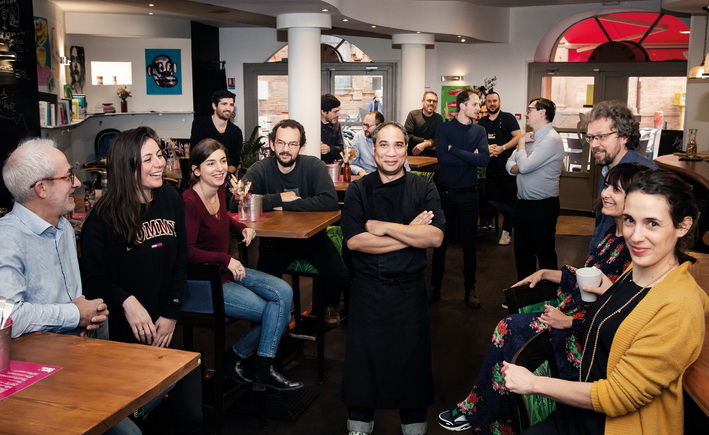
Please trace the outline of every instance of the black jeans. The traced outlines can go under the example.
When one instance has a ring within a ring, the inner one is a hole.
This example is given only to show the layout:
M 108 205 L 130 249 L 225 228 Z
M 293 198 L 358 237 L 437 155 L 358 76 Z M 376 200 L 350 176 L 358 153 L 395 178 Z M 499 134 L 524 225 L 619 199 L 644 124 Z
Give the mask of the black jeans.
M 461 245 L 463 249 L 464 261 L 463 273 L 464 277 L 464 289 L 475 289 L 476 275 L 476 241 L 478 210 L 478 193 L 475 188 L 465 189 L 447 189 L 439 186 L 439 192 L 446 221 L 446 230 L 442 245 L 434 250 L 432 262 L 432 269 L 431 286 L 436 289 L 441 289 L 445 267 L 445 258 L 448 242 L 455 233 L 457 227 Z
M 557 255 L 555 249 L 555 236 L 556 226 L 560 210 L 560 205 L 558 197 L 553 197 L 540 200 L 518 200 L 515 209 L 515 236 L 514 241 L 515 257 L 518 279 L 522 280 L 537 270 L 537 261 L 539 269 L 557 269 Z
M 349 291 L 349 273 L 339 252 L 327 235 L 325 231 L 322 231 L 305 240 L 295 239 L 265 238 L 260 239 L 259 251 L 258 270 L 280 277 L 295 259 L 304 259 L 314 266 L 318 273 L 318 278 L 324 292 L 323 299 L 325 304 L 330 307 L 336 307 L 340 301 L 341 291 Z

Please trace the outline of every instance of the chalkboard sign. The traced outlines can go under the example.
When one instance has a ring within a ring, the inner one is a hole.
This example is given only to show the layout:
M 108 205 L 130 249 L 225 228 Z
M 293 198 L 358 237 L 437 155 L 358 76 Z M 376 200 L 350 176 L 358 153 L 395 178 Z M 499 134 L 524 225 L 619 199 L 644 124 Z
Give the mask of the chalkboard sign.
M 36 60 L 32 1 L 24 0 L 0 0 L 0 131 L 2 135 L 0 142 L 0 157 L 3 163 L 7 156 L 23 138 L 40 136 Z

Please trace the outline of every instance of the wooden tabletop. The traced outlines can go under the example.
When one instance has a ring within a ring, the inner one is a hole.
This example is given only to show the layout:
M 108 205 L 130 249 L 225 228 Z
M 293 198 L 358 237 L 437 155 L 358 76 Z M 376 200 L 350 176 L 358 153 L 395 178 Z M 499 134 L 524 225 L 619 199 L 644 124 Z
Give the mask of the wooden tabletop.
M 415 170 L 427 167 L 438 163 L 438 159 L 434 157 L 420 156 L 408 156 L 407 159 L 409 165 L 412 170 Z
M 705 161 L 682 161 L 678 159 L 681 157 L 670 153 L 669 155 L 664 155 L 656 158 L 655 163 L 660 167 L 672 171 L 696 181 L 704 186 L 705 188 L 709 189 L 709 162 Z
M 99 434 L 105 432 L 166 389 L 199 365 L 200 355 L 196 353 L 155 347 L 41 332 L 34 332 L 11 341 L 11 360 L 62 367 L 62 369 L 11 396 L 0 401 L 0 432 L 16 434 Z
M 685 373 L 683 381 L 684 389 L 705 414 L 709 417 L 709 331 L 705 331 L 703 349 L 698 359 L 689 367 Z M 699 285 L 709 294 L 709 254 L 695 253 L 690 253 L 698 259 L 696 263 L 690 266 L 689 270 Z M 706 325 L 709 326 L 709 316 L 706 316 Z M 691 333 L 691 331 L 685 331 L 681 333 Z
M 243 221 L 241 222 L 256 231 L 257 236 L 263 237 L 284 238 L 306 239 L 321 231 L 340 220 L 341 211 L 314 212 L 276 211 L 267 212 L 268 214 L 256 222 Z
M 336 191 L 342 192 L 346 191 L 349 186 L 352 182 L 338 181 L 334 183 Z M 359 175 L 352 175 L 351 177 L 351 181 L 354 181 L 362 177 Z

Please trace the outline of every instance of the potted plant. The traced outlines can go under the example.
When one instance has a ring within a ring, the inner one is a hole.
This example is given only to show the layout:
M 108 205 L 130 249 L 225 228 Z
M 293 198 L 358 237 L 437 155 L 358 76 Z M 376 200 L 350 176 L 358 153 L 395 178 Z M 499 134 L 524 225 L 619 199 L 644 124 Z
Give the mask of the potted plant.
M 130 89 L 126 86 L 124 87 L 119 87 L 117 90 L 117 94 L 121 100 L 121 112 L 123 113 L 127 112 L 128 108 L 127 107 L 127 98 L 131 97 L 131 93 Z
M 252 164 L 258 161 L 262 156 L 266 157 L 267 150 L 262 150 L 263 145 L 262 140 L 267 137 L 258 135 L 260 127 L 257 125 L 253 130 L 249 138 L 243 142 L 241 153 L 241 165 L 242 170 L 249 168 Z

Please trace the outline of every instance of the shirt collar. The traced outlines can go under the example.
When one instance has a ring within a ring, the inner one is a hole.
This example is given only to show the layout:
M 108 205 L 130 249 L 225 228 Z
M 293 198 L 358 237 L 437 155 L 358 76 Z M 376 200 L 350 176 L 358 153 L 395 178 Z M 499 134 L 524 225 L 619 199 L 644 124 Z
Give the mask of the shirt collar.
M 534 133 L 535 141 L 536 142 L 541 138 L 547 135 L 551 130 L 553 128 L 552 123 L 547 123 L 542 127 Z
M 56 227 L 53 226 L 33 212 L 28 209 L 21 204 L 16 202 L 13 207 L 12 211 L 24 225 L 28 227 L 35 234 L 40 235 L 50 229 L 54 229 L 57 231 L 62 232 L 65 228 L 68 222 L 63 216 L 60 218 Z

